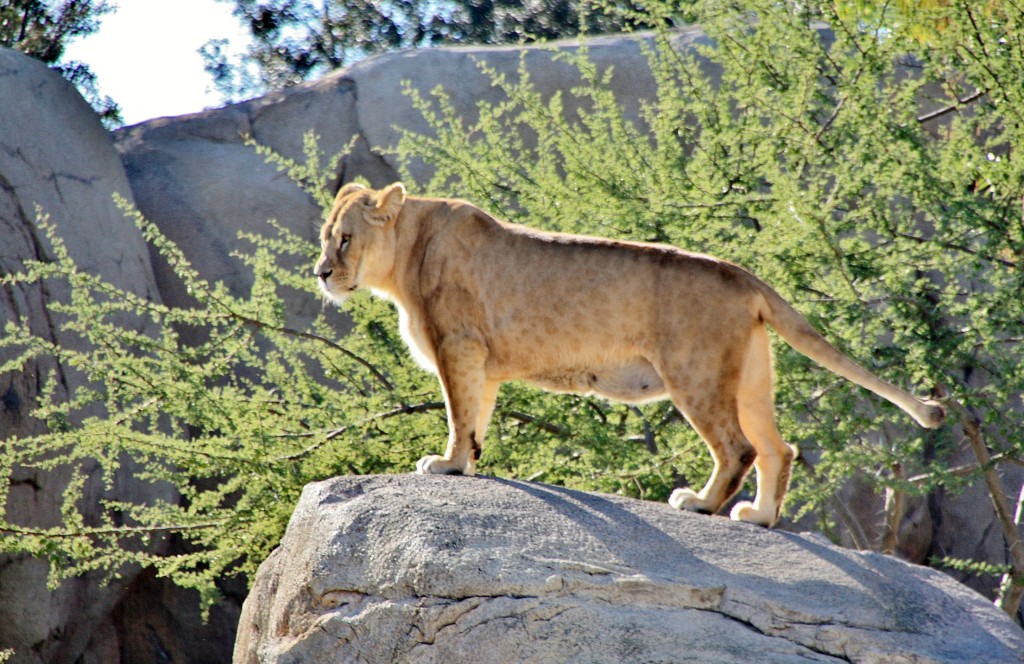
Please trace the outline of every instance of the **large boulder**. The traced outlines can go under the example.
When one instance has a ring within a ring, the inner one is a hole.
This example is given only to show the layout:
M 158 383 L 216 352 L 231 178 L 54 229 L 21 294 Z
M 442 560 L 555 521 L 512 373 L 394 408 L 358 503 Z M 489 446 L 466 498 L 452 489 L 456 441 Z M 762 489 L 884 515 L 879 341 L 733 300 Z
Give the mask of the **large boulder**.
M 26 260 L 52 260 L 52 250 L 35 224 L 38 209 L 56 223 L 72 257 L 83 271 L 104 276 L 112 284 L 158 302 L 159 297 L 146 246 L 140 234 L 116 206 L 111 195 L 116 192 L 131 200 L 131 190 L 109 135 L 93 111 L 72 86 L 39 62 L 6 48 L 0 52 L 0 180 L 0 275 L 21 271 Z M 15 648 L 15 662 L 73 662 L 81 656 L 97 625 L 105 620 L 134 574 L 128 569 L 120 580 L 105 585 L 100 578 L 83 577 L 66 582 L 53 592 L 47 591 L 47 562 L 35 559 L 10 556 L 0 561 L 0 647 Z M 48 372 L 55 372 L 59 398 L 83 384 L 83 376 L 46 360 L 32 363 L 21 372 L 0 375 L 0 439 L 41 433 L 43 424 L 29 416 Z M 61 522 L 62 495 L 71 469 L 48 472 L 18 467 L 13 473 L 7 504 L 3 506 L 10 521 L 28 527 L 51 527 Z M 26 320 L 36 334 L 57 343 L 74 346 L 77 341 L 58 330 L 59 321 L 48 304 L 68 296 L 67 289 L 54 282 L 4 287 L 0 292 L 0 324 L 15 320 Z M 88 503 L 98 509 L 98 498 L 129 495 L 142 499 L 173 499 L 166 489 L 134 481 L 129 462 L 106 495 L 98 477 L 87 485 Z M 86 519 L 97 516 L 87 508 Z
M 1020 662 L 1024 651 L 1024 632 L 988 601 L 941 573 L 882 555 L 858 553 L 831 545 L 818 536 L 792 534 L 674 510 L 665 505 L 502 479 L 406 475 L 338 478 L 306 486 L 279 548 L 261 566 L 243 610 L 234 655 L 234 664 L 301 662 L 751 662 Z

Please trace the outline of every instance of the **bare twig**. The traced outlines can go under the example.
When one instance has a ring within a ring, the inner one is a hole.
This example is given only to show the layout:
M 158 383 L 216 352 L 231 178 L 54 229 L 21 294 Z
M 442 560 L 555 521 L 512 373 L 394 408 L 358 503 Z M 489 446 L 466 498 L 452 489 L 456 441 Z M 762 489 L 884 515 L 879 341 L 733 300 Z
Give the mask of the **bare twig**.
M 988 89 L 982 89 L 963 99 L 958 98 L 956 103 L 918 117 L 917 122 L 923 124 L 939 118 L 950 113 L 954 112 L 967 105 L 979 99 L 988 93 Z
M 427 412 L 444 408 L 445 404 L 441 401 L 433 401 L 409 405 L 402 405 L 387 411 L 381 412 L 365 418 L 356 423 L 340 427 L 326 432 L 322 438 L 309 446 L 296 452 L 275 458 L 273 462 L 292 461 L 301 458 L 315 451 L 328 442 L 354 428 L 363 426 L 372 422 L 384 420 L 401 415 Z
M 905 493 L 898 489 L 889 487 L 885 492 L 885 519 L 884 530 L 880 545 L 880 551 L 885 554 L 890 555 L 894 554 L 898 538 L 899 529 L 905 510 Z M 902 466 L 898 462 L 893 464 L 892 471 L 894 479 L 901 480 L 903 476 Z
M 984 440 L 980 425 L 980 417 L 972 410 L 950 399 L 948 403 L 959 412 L 962 425 L 968 440 L 981 468 L 998 519 L 1006 542 L 1009 556 L 1010 571 L 1003 576 L 996 605 L 1012 617 L 1016 615 L 1024 592 L 1024 544 L 1017 529 L 1017 524 Z

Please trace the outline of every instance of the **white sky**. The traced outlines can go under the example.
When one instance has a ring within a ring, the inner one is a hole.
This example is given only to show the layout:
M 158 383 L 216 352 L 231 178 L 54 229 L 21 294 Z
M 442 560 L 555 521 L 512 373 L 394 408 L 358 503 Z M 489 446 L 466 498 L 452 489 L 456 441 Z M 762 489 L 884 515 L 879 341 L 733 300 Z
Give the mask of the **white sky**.
M 239 21 L 230 11 L 232 4 L 210 0 L 113 0 L 118 9 L 102 17 L 99 31 L 69 44 L 64 56 L 65 60 L 77 60 L 88 64 L 96 75 L 101 93 L 112 97 L 121 107 L 125 124 L 130 125 L 155 117 L 180 115 L 222 105 L 220 97 L 214 90 L 211 77 L 205 72 L 198 49 L 211 38 L 230 38 L 232 50 L 243 50 L 248 38 Z

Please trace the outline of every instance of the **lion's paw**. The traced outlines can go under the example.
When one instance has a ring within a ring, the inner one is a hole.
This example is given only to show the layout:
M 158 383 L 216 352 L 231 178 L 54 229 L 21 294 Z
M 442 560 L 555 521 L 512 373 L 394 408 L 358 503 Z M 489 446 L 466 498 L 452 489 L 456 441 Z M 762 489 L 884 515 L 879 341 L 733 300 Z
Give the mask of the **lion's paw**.
M 752 523 L 768 527 L 774 524 L 776 518 L 776 514 L 774 510 L 756 508 L 753 503 L 746 501 L 742 501 L 735 504 L 730 513 L 730 517 L 732 520 Z
M 712 513 L 713 511 L 704 499 L 691 489 L 684 488 L 674 490 L 669 499 L 669 505 L 676 509 L 708 514 Z
M 460 465 L 446 459 L 442 456 L 438 455 L 431 455 L 422 458 L 417 462 L 416 473 L 422 475 L 438 474 L 445 475 L 464 475 L 471 476 L 475 473 L 473 467 L 465 468 Z

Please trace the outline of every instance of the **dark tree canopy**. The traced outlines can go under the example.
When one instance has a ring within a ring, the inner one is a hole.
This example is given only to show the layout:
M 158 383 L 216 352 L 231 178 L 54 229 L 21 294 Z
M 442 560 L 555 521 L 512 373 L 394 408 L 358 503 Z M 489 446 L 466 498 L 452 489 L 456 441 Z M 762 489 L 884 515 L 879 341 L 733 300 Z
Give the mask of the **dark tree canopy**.
M 527 42 L 577 35 L 582 29 L 590 33 L 617 31 L 630 26 L 627 15 L 580 0 L 266 0 L 220 0 L 234 4 L 234 12 L 248 27 L 254 40 L 246 56 L 250 66 L 231 61 L 224 49 L 226 40 L 212 40 L 203 49 L 206 66 L 222 93 L 229 99 L 285 87 L 345 65 L 361 57 L 384 51 L 432 45 L 473 43 L 490 44 Z M 631 0 L 624 1 L 619 9 L 634 9 Z
M 99 27 L 100 18 L 116 8 L 103 0 L 64 0 L 60 2 L 43 2 L 39 0 L 9 0 L 0 5 L 0 46 L 11 48 L 44 62 L 77 87 L 83 96 L 97 112 L 106 125 L 119 124 L 121 120 L 119 107 L 111 98 L 100 93 L 95 75 L 86 63 L 62 60 L 66 46 L 72 39 L 94 33 Z

